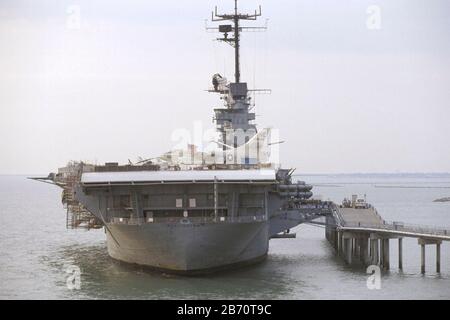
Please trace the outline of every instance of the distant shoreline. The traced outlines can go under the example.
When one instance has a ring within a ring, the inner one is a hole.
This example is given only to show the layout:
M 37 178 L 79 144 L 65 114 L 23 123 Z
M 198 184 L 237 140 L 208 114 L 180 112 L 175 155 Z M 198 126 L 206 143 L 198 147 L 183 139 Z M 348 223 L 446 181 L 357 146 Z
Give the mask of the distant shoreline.
M 394 186 L 380 185 L 374 185 L 375 188 L 397 188 L 416 189 L 450 189 L 450 186 L 400 186 L 392 185 Z
M 445 198 L 440 198 L 433 201 L 434 202 L 450 202 L 450 197 L 443 197 Z
M 405 177 L 430 176 L 436 177 L 437 176 L 443 176 L 450 177 L 450 173 L 446 172 L 435 172 L 431 173 L 302 173 L 292 175 L 295 176 L 376 176 L 380 177 L 389 176 L 401 176 Z

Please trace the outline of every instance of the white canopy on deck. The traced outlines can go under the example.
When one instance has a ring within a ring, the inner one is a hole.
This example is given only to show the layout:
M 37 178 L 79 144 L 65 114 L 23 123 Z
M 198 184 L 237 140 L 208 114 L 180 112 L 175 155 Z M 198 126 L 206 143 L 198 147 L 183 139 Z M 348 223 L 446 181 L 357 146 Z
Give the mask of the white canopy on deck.
M 212 182 L 216 181 L 221 182 L 276 182 L 276 174 L 274 169 L 262 169 L 260 170 L 201 170 L 179 171 L 143 171 L 121 172 L 91 172 L 83 173 L 81 179 L 81 183 L 85 185 L 102 184 L 127 184 L 138 183 L 185 182 Z

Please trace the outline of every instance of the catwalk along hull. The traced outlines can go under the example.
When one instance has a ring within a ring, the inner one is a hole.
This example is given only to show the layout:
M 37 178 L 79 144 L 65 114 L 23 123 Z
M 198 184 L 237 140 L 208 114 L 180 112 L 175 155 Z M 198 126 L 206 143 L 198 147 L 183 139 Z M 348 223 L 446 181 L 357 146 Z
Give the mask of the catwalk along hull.
M 216 270 L 249 264 L 262 260 L 267 255 L 269 238 L 268 221 L 252 221 L 254 222 L 224 223 L 188 223 L 184 224 L 160 223 L 152 223 L 139 225 L 119 224 L 109 224 L 106 230 L 108 251 L 109 255 L 114 259 L 124 262 L 176 273 L 204 273 Z

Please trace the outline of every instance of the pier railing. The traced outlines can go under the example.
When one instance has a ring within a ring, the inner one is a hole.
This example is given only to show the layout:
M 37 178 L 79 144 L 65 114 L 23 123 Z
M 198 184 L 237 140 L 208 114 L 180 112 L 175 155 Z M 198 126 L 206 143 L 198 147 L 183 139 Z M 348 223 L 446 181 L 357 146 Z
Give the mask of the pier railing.
M 406 224 L 402 222 L 394 222 L 382 221 L 384 222 L 379 224 L 358 222 L 348 223 L 347 222 L 342 225 L 342 227 L 349 228 L 359 228 L 380 230 L 384 230 L 396 232 L 404 232 L 414 234 L 422 234 L 440 236 L 450 236 L 450 229 L 446 229 L 432 226 L 428 226 L 412 224 Z

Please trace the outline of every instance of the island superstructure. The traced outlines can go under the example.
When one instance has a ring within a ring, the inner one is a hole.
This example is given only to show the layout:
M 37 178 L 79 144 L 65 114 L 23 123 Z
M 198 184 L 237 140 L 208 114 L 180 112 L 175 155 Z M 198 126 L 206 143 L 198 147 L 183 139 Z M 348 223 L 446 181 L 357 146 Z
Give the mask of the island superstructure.
M 55 174 L 36 179 L 55 184 L 63 188 L 62 202 L 67 209 L 67 227 L 72 228 L 105 228 L 108 254 L 113 258 L 125 262 L 173 272 L 188 273 L 200 273 L 257 262 L 266 258 L 271 238 L 291 238 L 290 229 L 301 223 L 313 220 L 328 210 L 328 203 L 312 199 L 312 186 L 302 182 L 292 182 L 293 169 L 282 169 L 274 159 L 274 147 L 280 141 L 272 141 L 271 128 L 258 130 L 254 123 L 255 114 L 251 112 L 251 93 L 246 82 L 241 82 L 240 59 L 240 47 L 241 33 L 246 27 L 240 22 L 256 20 L 261 14 L 261 8 L 252 14 L 240 14 L 236 0 L 233 14 L 219 14 L 216 9 L 213 15 L 213 22 L 231 22 L 216 27 L 221 36 L 218 40 L 228 43 L 234 48 L 235 66 L 234 82 L 230 82 L 220 74 L 213 75 L 211 92 L 219 94 L 224 106 L 214 110 L 214 119 L 218 134 L 214 149 L 206 151 L 189 144 L 186 150 L 174 150 L 155 158 L 122 165 L 114 162 L 103 165 L 94 165 L 81 162 L 71 162 Z

